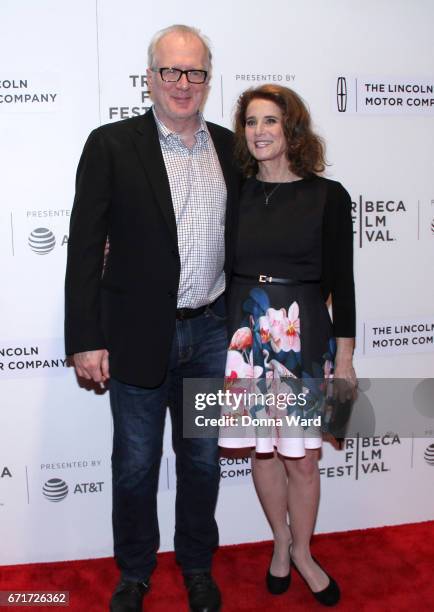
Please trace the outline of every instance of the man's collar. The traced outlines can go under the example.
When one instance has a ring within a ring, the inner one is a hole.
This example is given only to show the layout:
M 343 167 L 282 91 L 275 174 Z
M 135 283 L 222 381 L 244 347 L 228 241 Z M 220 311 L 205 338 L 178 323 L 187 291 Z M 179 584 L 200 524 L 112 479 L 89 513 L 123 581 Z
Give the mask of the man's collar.
M 169 129 L 159 118 L 155 109 L 155 104 L 152 107 L 153 114 L 157 127 L 159 134 L 162 138 L 166 139 L 173 136 L 179 137 L 179 134 L 174 131 Z M 209 135 L 208 129 L 202 113 L 198 111 L 199 126 L 193 134 L 201 139 L 207 139 Z

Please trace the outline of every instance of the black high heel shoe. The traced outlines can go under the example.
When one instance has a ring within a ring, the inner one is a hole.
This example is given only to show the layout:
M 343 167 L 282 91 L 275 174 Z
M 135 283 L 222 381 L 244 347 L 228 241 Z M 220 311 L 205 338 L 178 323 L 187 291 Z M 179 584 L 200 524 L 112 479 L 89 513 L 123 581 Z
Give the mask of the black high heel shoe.
M 271 574 L 270 569 L 268 569 L 266 576 L 266 584 L 268 592 L 274 595 L 279 595 L 285 593 L 288 589 L 290 585 L 291 581 L 291 577 L 290 568 L 287 575 L 283 577 L 278 577 Z M 290 558 L 290 564 L 291 562 L 291 556 Z
M 277 577 L 271 574 L 269 569 L 266 576 L 266 585 L 269 593 L 275 595 L 279 595 L 285 593 L 288 589 L 290 585 L 291 580 L 291 576 L 290 571 L 287 576 L 281 577 Z
M 297 567 L 292 557 L 291 560 L 295 568 L 308 587 L 312 594 L 319 603 L 325 606 L 334 606 L 339 602 L 340 598 L 340 590 L 338 585 L 334 579 L 324 570 L 316 558 L 312 557 L 316 564 L 322 569 L 329 579 L 329 584 L 323 590 L 316 592 L 312 591 L 309 586 L 306 580 Z

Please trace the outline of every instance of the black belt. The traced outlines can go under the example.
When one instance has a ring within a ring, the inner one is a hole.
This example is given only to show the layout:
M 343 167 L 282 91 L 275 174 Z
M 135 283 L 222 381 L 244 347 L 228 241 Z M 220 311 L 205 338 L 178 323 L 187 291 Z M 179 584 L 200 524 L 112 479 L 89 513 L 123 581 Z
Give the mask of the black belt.
M 222 294 L 211 303 L 197 308 L 187 308 L 189 307 L 178 308 L 176 311 L 176 320 L 182 320 L 189 319 L 197 317 L 204 313 L 207 309 L 212 308 L 214 304 L 216 304 L 219 300 L 223 299 L 223 294 Z
M 176 320 L 182 320 L 189 319 L 197 317 L 204 313 L 208 307 L 208 304 L 194 309 L 192 308 L 180 308 L 176 310 Z
M 233 277 L 236 278 L 240 278 L 255 281 L 259 283 L 268 284 L 292 285 L 313 284 L 319 284 L 321 280 L 304 280 L 285 278 L 280 278 L 266 275 L 262 274 L 258 275 L 254 275 L 234 274 Z

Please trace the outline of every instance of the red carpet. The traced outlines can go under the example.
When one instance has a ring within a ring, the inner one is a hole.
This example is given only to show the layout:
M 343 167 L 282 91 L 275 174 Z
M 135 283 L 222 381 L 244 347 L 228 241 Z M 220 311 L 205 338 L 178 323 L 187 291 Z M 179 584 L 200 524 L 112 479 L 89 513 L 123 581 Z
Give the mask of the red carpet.
M 321 535 L 313 537 L 312 549 L 315 556 L 340 584 L 343 594 L 338 610 L 375 612 L 382 611 L 406 612 L 417 607 L 427 610 L 434 609 L 433 595 L 434 553 L 434 521 L 417 524 Z M 269 595 L 265 590 L 264 577 L 271 556 L 271 542 L 260 543 L 222 547 L 215 555 L 214 575 L 222 590 L 224 601 L 224 612 L 249 611 L 293 612 L 325 609 L 315 601 L 295 571 L 289 592 L 280 596 Z M 1 567 L 0 590 L 70 590 L 70 606 L 62 608 L 71 612 L 107 612 L 111 592 L 117 581 L 117 571 L 113 559 L 94 560 Z M 172 553 L 161 553 L 159 557 L 158 567 L 153 576 L 151 592 L 146 596 L 144 609 L 153 612 L 188 611 L 187 602 L 181 576 Z M 57 610 L 52 607 L 42 606 L 38 610 Z M 31 608 L 15 607 L 10 609 L 25 610 Z

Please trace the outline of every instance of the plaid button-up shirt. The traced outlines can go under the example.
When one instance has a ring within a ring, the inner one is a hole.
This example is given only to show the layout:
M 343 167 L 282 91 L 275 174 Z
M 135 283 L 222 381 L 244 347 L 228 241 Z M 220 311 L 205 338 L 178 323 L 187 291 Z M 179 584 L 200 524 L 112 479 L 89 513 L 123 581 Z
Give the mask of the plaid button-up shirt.
M 197 308 L 212 302 L 225 290 L 225 278 L 223 270 L 225 251 L 224 233 L 227 191 L 219 160 L 203 116 L 199 114 L 200 125 L 195 133 L 196 142 L 191 149 L 186 146 L 178 134 L 168 129 L 159 119 L 153 106 L 153 111 L 159 134 L 159 139 L 170 187 L 177 227 L 178 245 L 181 263 L 181 270 L 177 304 L 180 307 Z

